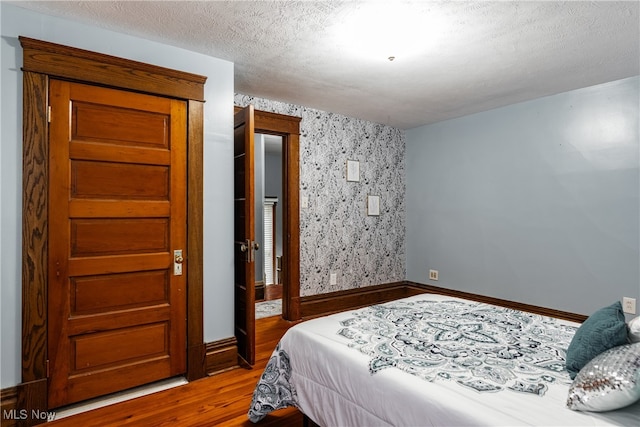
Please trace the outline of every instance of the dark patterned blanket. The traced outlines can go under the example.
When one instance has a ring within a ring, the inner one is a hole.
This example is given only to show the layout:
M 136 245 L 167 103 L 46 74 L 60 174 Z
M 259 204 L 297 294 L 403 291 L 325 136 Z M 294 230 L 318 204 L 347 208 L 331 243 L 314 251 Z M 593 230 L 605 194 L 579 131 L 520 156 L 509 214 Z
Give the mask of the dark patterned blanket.
M 256 422 L 263 418 L 267 414 L 275 410 L 285 408 L 291 406 L 297 407 L 297 401 L 295 389 L 290 382 L 291 372 L 291 367 L 288 354 L 282 349 L 280 343 L 278 343 L 254 391 L 248 415 L 251 422 Z

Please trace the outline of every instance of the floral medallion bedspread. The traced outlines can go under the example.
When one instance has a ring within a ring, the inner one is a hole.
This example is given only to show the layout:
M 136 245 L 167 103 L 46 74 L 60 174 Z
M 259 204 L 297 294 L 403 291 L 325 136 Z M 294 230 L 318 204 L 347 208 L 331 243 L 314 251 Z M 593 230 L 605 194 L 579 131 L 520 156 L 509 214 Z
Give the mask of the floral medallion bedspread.
M 361 373 L 374 379 L 384 369 L 393 367 L 428 382 L 445 382 L 455 389 L 489 397 L 502 392 L 509 402 L 519 402 L 518 397 L 530 396 L 537 401 L 544 394 L 557 396 L 559 388 L 570 386 L 571 381 L 565 367 L 565 353 L 577 327 L 568 325 L 557 319 L 476 302 L 425 295 L 412 297 L 304 322 L 288 331 L 275 349 L 255 389 L 248 415 L 252 422 L 257 422 L 276 409 L 294 406 L 304 412 L 306 405 L 322 406 L 310 392 L 308 379 L 313 383 L 321 379 L 325 370 L 340 378 L 353 368 L 341 359 L 332 366 L 331 357 L 356 350 L 367 357 Z M 361 387 L 361 380 L 344 379 L 341 387 Z M 321 342 L 328 347 L 313 347 Z M 565 405 L 555 405 L 563 411 Z M 466 422 L 466 418 L 454 418 Z M 324 407 L 331 404 L 325 400 Z
M 370 357 L 369 368 L 372 375 L 391 366 L 429 381 L 440 380 L 451 381 L 481 393 L 493 393 L 507 390 L 543 396 L 551 383 L 572 384 L 565 368 L 565 352 L 575 332 L 575 327 L 562 324 L 556 319 L 480 303 L 453 300 L 441 301 L 425 300 L 399 301 L 373 306 L 354 312 L 352 317 L 341 322 L 344 328 L 337 332 L 349 340 L 349 345 Z

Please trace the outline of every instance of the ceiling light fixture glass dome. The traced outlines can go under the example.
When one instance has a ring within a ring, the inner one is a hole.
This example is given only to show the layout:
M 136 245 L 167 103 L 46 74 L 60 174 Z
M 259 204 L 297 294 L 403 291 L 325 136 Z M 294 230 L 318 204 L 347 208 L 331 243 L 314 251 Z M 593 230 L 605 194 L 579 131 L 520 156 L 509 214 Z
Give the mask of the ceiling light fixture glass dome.
M 434 39 L 442 25 L 437 13 L 424 2 L 376 2 L 362 2 L 343 18 L 338 20 L 330 29 L 338 46 L 354 57 L 376 61 L 385 60 L 389 61 L 410 59 L 411 57 L 428 51 L 434 43 Z

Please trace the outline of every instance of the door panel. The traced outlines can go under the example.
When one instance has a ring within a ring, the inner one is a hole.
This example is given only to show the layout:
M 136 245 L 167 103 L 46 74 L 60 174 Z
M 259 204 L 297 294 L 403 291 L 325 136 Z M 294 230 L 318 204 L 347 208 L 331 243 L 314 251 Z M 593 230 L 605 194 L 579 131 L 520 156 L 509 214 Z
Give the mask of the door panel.
M 73 118 L 75 125 L 72 129 L 73 139 L 81 139 L 85 141 L 95 141 L 113 143 L 118 145 L 143 146 L 162 148 L 167 148 L 168 139 L 166 134 L 169 127 L 168 116 L 154 112 L 128 110 L 118 107 L 113 107 L 106 105 L 96 105 L 92 103 L 76 102 L 73 106 Z
M 108 274 L 97 276 L 76 277 L 71 279 L 71 315 L 76 316 L 111 311 L 116 308 L 127 309 L 168 303 L 169 276 L 167 270 L 161 271 L 148 271 L 137 273 Z M 138 286 L 133 287 L 129 284 L 137 282 Z
M 168 218 L 157 219 L 151 218 L 112 219 L 74 219 L 70 221 L 71 243 L 71 257 L 86 257 L 100 255 L 132 254 L 144 252 L 169 252 L 169 236 L 170 226 Z
M 255 238 L 254 183 L 254 121 L 253 106 L 250 105 L 235 114 L 234 127 L 234 214 L 235 221 L 234 228 L 234 280 L 235 312 L 234 330 L 238 345 L 238 353 L 248 364 L 253 365 L 255 360 L 255 263 L 253 254 Z
M 118 163 L 105 163 L 104 159 L 100 161 L 71 161 L 71 196 L 78 199 L 87 198 L 106 198 L 118 200 L 157 200 L 168 201 L 170 179 L 168 166 L 133 165 Z M 148 184 L 140 187 L 141 182 Z M 109 160 L 109 162 L 115 162 L 118 160 Z
M 181 249 L 186 260 L 186 105 L 183 101 L 60 81 L 52 80 L 50 86 L 52 116 L 50 126 L 49 230 L 48 355 L 50 363 L 49 407 L 53 408 L 184 373 L 186 369 L 186 266 L 182 265 L 183 275 L 174 275 L 174 250 Z

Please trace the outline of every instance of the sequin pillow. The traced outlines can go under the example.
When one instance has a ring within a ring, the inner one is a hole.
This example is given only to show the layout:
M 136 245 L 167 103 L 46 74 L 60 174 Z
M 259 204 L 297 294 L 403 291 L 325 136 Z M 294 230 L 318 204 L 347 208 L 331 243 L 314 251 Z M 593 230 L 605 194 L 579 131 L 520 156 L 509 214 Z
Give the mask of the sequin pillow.
M 635 343 L 615 347 L 602 353 L 594 358 L 581 369 L 570 388 L 567 403 L 567 407 L 572 410 L 601 412 L 618 409 L 632 404 L 640 399 L 640 343 Z
M 583 324 L 578 328 L 567 350 L 566 359 L 566 368 L 569 373 L 571 379 L 574 379 L 578 372 L 592 359 L 599 354 L 611 348 L 628 343 L 628 333 L 624 315 L 620 301 L 611 305 L 600 309 L 587 318 Z

